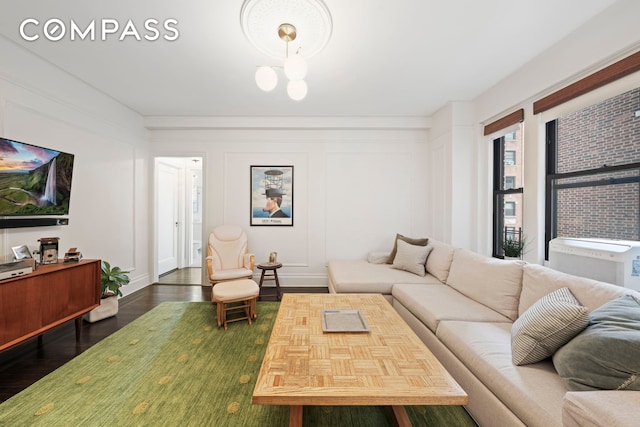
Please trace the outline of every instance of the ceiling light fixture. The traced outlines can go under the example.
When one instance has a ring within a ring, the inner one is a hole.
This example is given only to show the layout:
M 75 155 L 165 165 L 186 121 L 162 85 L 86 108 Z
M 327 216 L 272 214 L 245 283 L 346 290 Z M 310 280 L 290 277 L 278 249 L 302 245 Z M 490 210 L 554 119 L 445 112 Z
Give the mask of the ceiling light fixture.
M 287 92 L 291 99 L 301 100 L 306 97 L 308 89 L 305 79 L 308 69 L 306 60 L 321 51 L 329 41 L 332 30 L 331 14 L 321 0 L 245 0 L 242 6 L 240 17 L 243 31 L 248 40 L 261 52 L 273 58 L 282 59 L 282 42 L 285 42 L 284 64 L 280 66 L 259 65 L 254 76 L 260 90 L 270 92 L 278 85 L 278 75 L 275 69 L 282 69 L 288 79 Z M 304 36 L 299 35 L 299 28 L 303 28 Z M 302 53 L 304 45 L 304 58 Z
M 289 81 L 287 87 L 287 92 L 290 98 L 294 100 L 301 100 L 305 98 L 308 90 L 305 79 L 308 69 L 306 61 L 300 54 L 300 50 L 297 51 L 295 55 L 289 56 L 289 43 L 295 40 L 297 35 L 296 29 L 292 24 L 285 23 L 278 26 L 278 36 L 286 43 L 284 64 L 282 67 L 274 66 L 259 66 L 256 71 L 255 78 L 257 84 L 260 89 L 268 92 L 272 90 L 277 86 L 278 78 L 275 68 L 283 68 L 285 74 Z

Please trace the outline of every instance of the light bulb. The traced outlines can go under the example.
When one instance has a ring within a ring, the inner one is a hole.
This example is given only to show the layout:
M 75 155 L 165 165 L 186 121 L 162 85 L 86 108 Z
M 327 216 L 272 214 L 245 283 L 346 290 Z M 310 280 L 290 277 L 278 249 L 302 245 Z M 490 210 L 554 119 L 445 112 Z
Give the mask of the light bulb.
M 262 66 L 257 69 L 255 75 L 255 79 L 258 87 L 262 90 L 268 92 L 272 90 L 276 87 L 278 79 L 276 72 L 274 69 L 268 66 Z
M 290 98 L 297 101 L 304 99 L 306 97 L 308 89 L 306 82 L 303 80 L 290 80 L 287 86 L 287 92 Z
M 308 70 L 308 67 L 305 59 L 301 55 L 297 54 L 286 59 L 284 63 L 284 72 L 287 77 L 291 80 L 301 80 L 305 78 Z

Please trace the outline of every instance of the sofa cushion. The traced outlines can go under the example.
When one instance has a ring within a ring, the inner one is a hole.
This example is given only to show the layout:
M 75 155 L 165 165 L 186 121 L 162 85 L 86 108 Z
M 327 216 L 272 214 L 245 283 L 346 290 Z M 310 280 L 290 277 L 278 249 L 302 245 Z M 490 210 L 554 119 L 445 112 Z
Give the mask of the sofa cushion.
M 497 311 L 512 320 L 517 319 L 519 299 L 521 288 L 523 261 L 508 261 L 487 257 L 464 249 L 460 249 L 455 252 L 448 277 L 446 283 L 467 296 Z
M 397 240 L 397 252 L 392 265 L 392 268 L 407 271 L 420 276 L 426 276 L 425 263 L 427 258 L 432 249 L 432 247 L 412 245 L 401 240 Z
M 393 264 L 395 257 L 397 253 L 397 249 L 398 241 L 403 241 L 412 245 L 421 246 L 427 246 L 429 238 L 413 238 L 404 236 L 400 234 L 396 234 L 396 237 L 394 241 L 394 245 L 391 251 L 387 260 L 387 264 Z
M 430 238 L 428 245 L 432 247 L 433 249 L 426 261 L 426 269 L 428 273 L 436 277 L 441 283 L 446 283 L 449 273 L 456 248 L 450 245 L 431 239 Z
M 428 275 L 422 277 L 405 271 L 393 269 L 389 264 L 373 264 L 369 263 L 365 260 L 339 260 L 335 261 L 330 261 L 328 268 L 328 275 L 329 285 L 331 292 L 342 293 L 378 293 L 390 295 L 392 286 L 396 283 L 418 283 L 422 284 L 435 283 L 440 283 L 435 277 Z
M 511 334 L 512 358 L 513 364 L 520 365 L 538 362 L 552 355 L 563 345 L 587 327 L 589 320 L 589 314 L 588 309 L 580 305 L 568 288 L 561 288 L 544 296 L 523 313 L 513 324 Z
M 521 420 L 524 425 L 533 426 L 561 426 L 562 400 L 567 390 L 562 380 L 557 374 L 550 360 L 523 366 L 513 365 L 511 359 L 511 323 L 470 322 L 466 321 L 441 321 L 436 335 L 461 362 L 470 369 L 479 380 Z
M 374 264 L 386 264 L 389 257 L 389 252 L 387 251 L 373 251 L 368 253 L 367 258 L 367 262 Z
M 640 390 L 640 301 L 631 295 L 625 295 L 614 300 L 593 311 L 589 316 L 590 325 L 586 329 L 558 351 L 552 359 L 557 370 L 571 390 Z
M 593 391 L 567 392 L 564 398 L 562 419 L 564 427 L 592 427 L 601 426 L 634 427 L 638 426 L 638 412 L 630 408 L 638 408 L 640 404 L 640 394 L 626 391 Z
M 599 307 L 609 301 L 616 298 L 622 294 L 634 292 L 629 289 L 609 284 L 575 276 L 553 270 L 549 268 L 534 264 L 526 264 L 523 269 L 522 289 L 518 311 L 522 315 L 528 308 L 543 296 L 553 291 L 563 287 L 568 287 L 577 300 L 591 311 Z
M 435 332 L 441 320 L 460 320 L 490 322 L 505 322 L 512 323 L 509 319 L 489 308 L 469 298 L 448 286 L 443 284 L 429 286 L 410 284 L 395 284 L 392 290 L 393 304 L 400 303 L 431 330 Z

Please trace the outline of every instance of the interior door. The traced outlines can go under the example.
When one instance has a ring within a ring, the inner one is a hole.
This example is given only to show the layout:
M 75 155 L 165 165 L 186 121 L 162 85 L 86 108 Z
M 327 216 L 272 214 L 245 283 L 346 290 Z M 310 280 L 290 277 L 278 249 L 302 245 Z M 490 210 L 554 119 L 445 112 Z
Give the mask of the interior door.
M 158 199 L 157 220 L 158 234 L 157 238 L 158 246 L 157 250 L 158 256 L 158 274 L 161 275 L 167 272 L 178 268 L 179 250 L 179 217 L 178 213 L 179 203 L 179 188 L 180 168 L 166 163 L 159 162 L 157 172 L 157 195 Z

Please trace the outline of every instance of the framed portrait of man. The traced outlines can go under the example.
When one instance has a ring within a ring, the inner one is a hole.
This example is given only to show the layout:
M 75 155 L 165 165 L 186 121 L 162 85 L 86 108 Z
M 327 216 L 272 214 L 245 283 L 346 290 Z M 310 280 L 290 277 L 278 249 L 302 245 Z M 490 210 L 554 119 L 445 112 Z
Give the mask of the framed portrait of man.
M 293 187 L 294 181 L 293 166 L 274 166 L 252 165 L 250 169 L 251 196 L 250 207 L 250 226 L 293 226 L 294 213 L 293 208 Z

